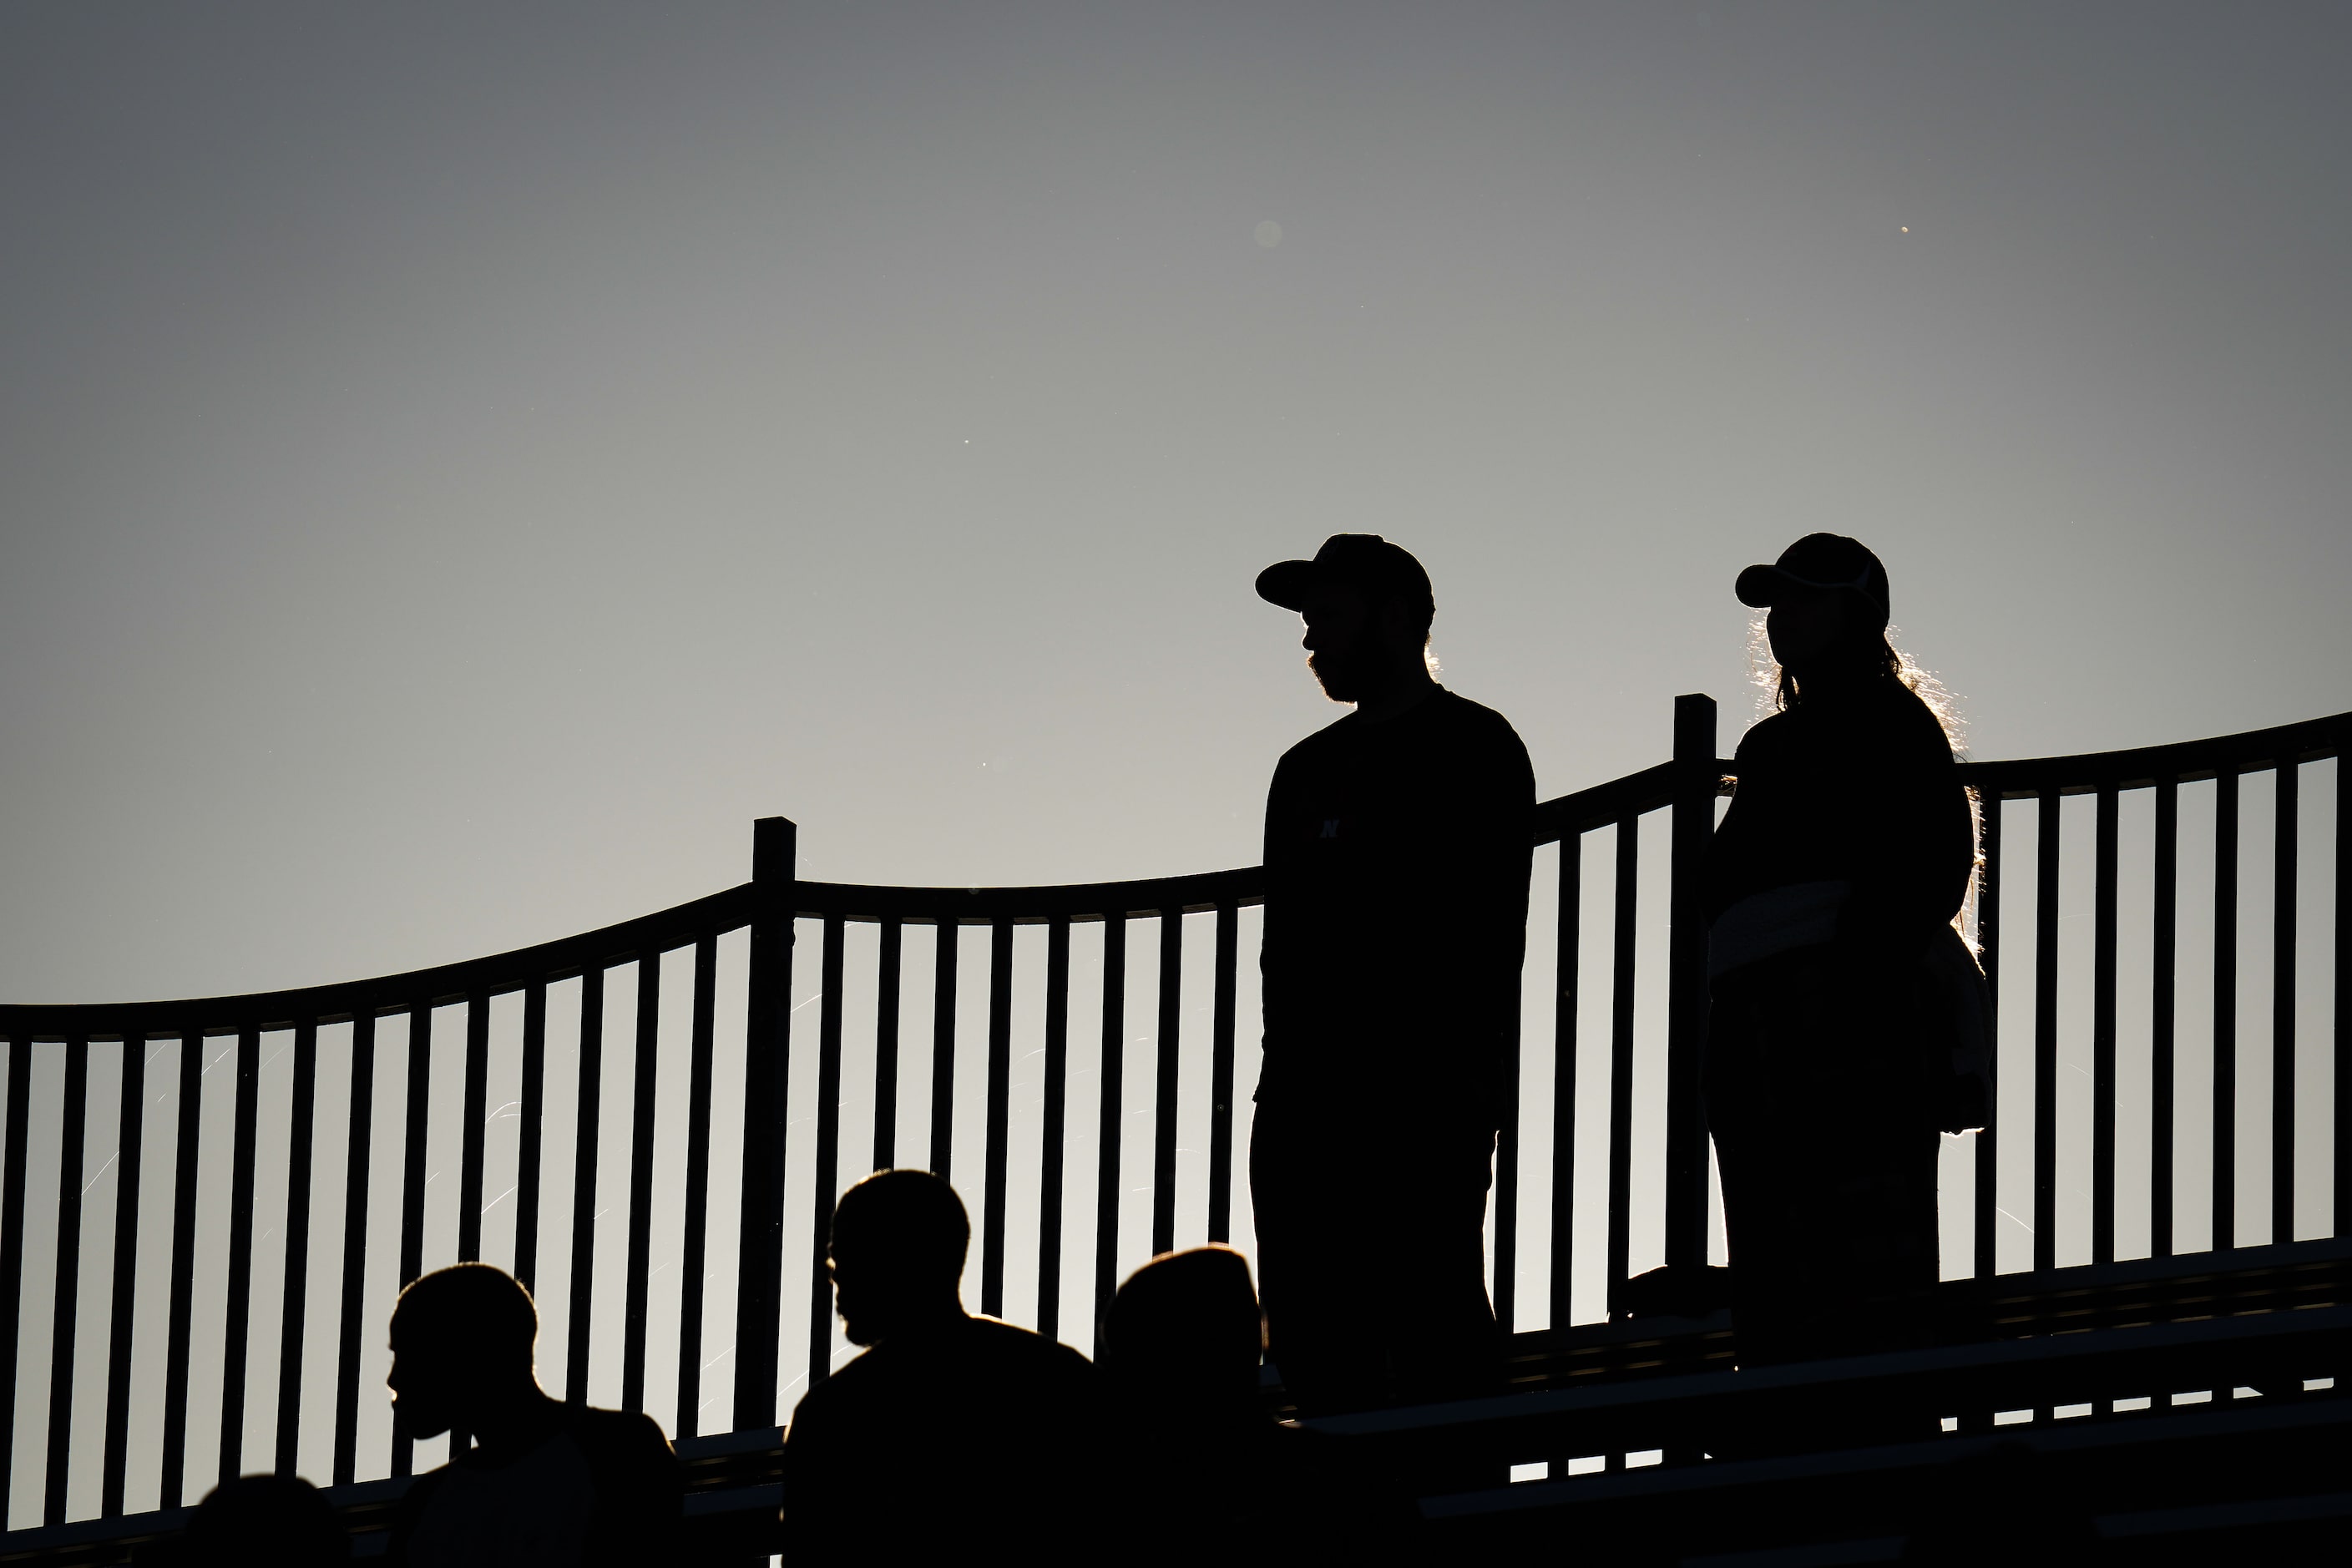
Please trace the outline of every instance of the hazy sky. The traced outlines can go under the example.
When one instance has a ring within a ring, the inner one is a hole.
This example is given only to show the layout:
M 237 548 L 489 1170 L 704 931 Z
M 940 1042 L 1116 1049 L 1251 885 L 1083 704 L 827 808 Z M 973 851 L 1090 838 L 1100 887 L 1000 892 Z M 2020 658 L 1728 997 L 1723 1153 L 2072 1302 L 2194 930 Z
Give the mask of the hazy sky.
M 1726 751 L 1751 710 L 1734 574 L 1815 527 L 1858 534 L 1885 556 L 1908 644 L 1963 697 L 1979 756 L 2089 750 L 2243 729 L 2350 708 L 2351 450 L 2352 10 L 2278 5 L 7 5 L 0 25 L 0 996 L 16 1002 L 205 994 L 357 977 L 544 940 L 698 895 L 748 876 L 751 817 L 795 816 L 810 876 L 951 884 L 1105 879 L 1250 862 L 1275 755 L 1331 716 L 1299 664 L 1297 621 L 1254 599 L 1254 572 L 1342 528 L 1383 531 L 1432 568 L 1446 679 L 1517 722 L 1549 796 L 1662 758 L 1676 691 L 1724 700 Z

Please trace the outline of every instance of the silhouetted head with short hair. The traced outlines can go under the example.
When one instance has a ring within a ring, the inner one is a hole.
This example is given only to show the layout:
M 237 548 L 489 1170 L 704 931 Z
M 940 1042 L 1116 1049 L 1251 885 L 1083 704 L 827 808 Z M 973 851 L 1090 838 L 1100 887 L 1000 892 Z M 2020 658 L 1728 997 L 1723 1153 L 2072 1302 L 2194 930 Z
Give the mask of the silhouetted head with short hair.
M 846 1336 L 854 1343 L 873 1347 L 896 1332 L 963 1316 L 959 1289 L 971 1237 L 965 1206 L 946 1181 L 929 1172 L 899 1169 L 877 1172 L 850 1188 L 839 1201 L 833 1217 L 828 1265 Z
M 1231 1247 L 1213 1245 L 1160 1256 L 1138 1269 L 1118 1290 L 1106 1316 L 1098 1356 L 1118 1402 L 1131 1412 L 1160 1418 L 1211 1417 L 1257 1408 L 1259 1368 L 1265 1346 L 1264 1318 L 1245 1258 Z
M 393 1313 L 390 1334 L 394 1363 L 387 1379 L 400 1428 L 414 1438 L 430 1438 L 454 1427 L 479 1430 L 476 1414 L 487 1405 L 509 1405 L 520 1398 L 541 1396 L 535 1375 L 536 1309 L 527 1289 L 509 1274 L 484 1263 L 462 1263 L 421 1276 L 403 1291 Z
M 350 1561 L 352 1541 L 316 1487 L 298 1478 L 252 1474 L 225 1483 L 209 1494 L 193 1514 L 178 1553 L 167 1560 L 188 1568 L 329 1568 Z

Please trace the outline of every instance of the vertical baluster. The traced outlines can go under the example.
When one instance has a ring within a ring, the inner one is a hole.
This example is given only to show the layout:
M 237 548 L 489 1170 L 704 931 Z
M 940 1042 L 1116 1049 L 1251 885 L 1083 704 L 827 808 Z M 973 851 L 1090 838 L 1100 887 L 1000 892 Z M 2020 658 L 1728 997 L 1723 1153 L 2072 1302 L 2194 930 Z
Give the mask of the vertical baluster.
M 629 1172 L 629 1224 L 625 1268 L 622 1408 L 634 1414 L 643 1411 L 646 1368 L 645 1333 L 649 1303 L 650 1247 L 653 1224 L 653 1169 L 657 1088 L 662 953 L 657 942 L 648 942 L 639 950 L 635 965 L 637 979 L 633 1067 L 631 1154 Z
M 1115 909 L 1105 916 L 1101 1026 L 1095 1266 L 1095 1299 L 1092 1323 L 1099 1325 L 1115 1290 L 1119 1211 L 1123 1102 L 1126 915 Z
M 232 1186 L 218 1479 L 225 1483 L 241 1473 L 247 1371 L 249 1352 L 251 1267 L 254 1235 L 254 1197 L 259 1058 L 259 1029 L 249 1024 L 240 1028 L 236 1051 L 236 1066 L 231 1183 Z
M 47 1466 L 43 1521 L 47 1527 L 65 1523 L 68 1502 L 80 1263 L 80 1239 L 87 1115 L 88 1041 L 82 1037 L 66 1041 L 53 1282 L 52 1347 L 48 1363 Z
M 1049 921 L 1045 988 L 1038 1271 L 1037 1331 L 1049 1340 L 1057 1339 L 1066 1159 L 1068 998 L 1070 965 L 1070 920 L 1058 915 Z
M 2292 754 L 2281 757 L 2277 767 L 2274 831 L 2274 870 L 2272 1079 L 2272 1243 L 2284 1244 L 2295 1240 L 2294 1128 L 2296 1100 L 2297 867 L 2299 831 L 2299 764 Z
M 2034 1039 L 2033 1210 L 2033 1268 L 2043 1271 L 2055 1266 L 2057 1108 L 2058 929 L 2060 900 L 2061 796 L 2053 789 L 2046 789 L 2039 795 L 2037 828 Z
M 1977 933 L 1980 963 L 1987 979 L 1995 1072 L 1996 1100 L 1986 1126 L 1973 1135 L 1971 1277 L 1987 1279 L 1998 1272 L 1995 1239 L 1998 1194 L 1998 1142 L 2000 1132 L 1998 1097 L 1998 1043 L 2000 912 L 2000 854 L 2003 801 L 1997 792 L 1980 799 L 1982 864 L 1979 874 Z
M 773 1425 L 776 1413 L 786 1131 L 796 847 L 796 826 L 787 818 L 771 817 L 755 823 L 754 883 L 758 900 L 751 925 L 747 1000 L 741 1218 L 739 1229 L 739 1281 L 733 1425 L 740 1431 Z
M 1610 1102 L 1608 1163 L 1607 1294 L 1612 1309 L 1630 1270 L 1630 1192 L 1636 964 L 1635 941 L 1638 891 L 1639 814 L 1630 814 L 1616 824 Z
M 2336 763 L 2333 952 L 2330 981 L 2334 1000 L 2333 1100 L 2331 1119 L 2333 1234 L 2339 1237 L 2352 1234 L 2352 757 L 2339 752 Z
M 0 1528 L 8 1525 L 15 1465 L 16 1375 L 18 1361 L 29 1085 L 30 1041 L 21 1036 L 10 1039 L 6 1104 L 5 1174 L 0 1174 L 0 1394 L 5 1394 L 6 1409 L 0 1415 Z
M 707 1265 L 710 1101 L 715 1021 L 717 941 L 706 931 L 695 940 L 681 1270 L 681 1295 L 676 1431 L 678 1437 L 691 1437 L 698 1433 L 699 1380 Z
M 526 986 L 521 1046 L 521 1072 L 516 1199 L 517 1203 L 514 1246 L 515 1275 L 527 1289 L 534 1289 L 539 1239 L 543 1131 L 547 982 L 540 975 Z
M 808 1387 L 813 1388 L 829 1374 L 834 1327 L 831 1281 L 824 1264 L 829 1254 L 830 1223 L 838 1194 L 839 1124 L 845 932 L 843 915 L 833 913 L 823 920 L 820 969 L 820 1027 L 815 1100 L 816 1136 L 811 1189 L 811 1260 L 806 1374 Z
M 2150 1255 L 2163 1258 L 2173 1255 L 2176 1124 L 2176 988 L 2179 784 L 2175 777 L 2156 780 L 2151 927 L 2151 971 Z
M 881 921 L 877 971 L 877 1041 L 871 1169 L 880 1171 L 894 1165 L 899 1051 L 903 929 L 900 920 L 891 918 Z
M 2092 1035 L 2094 1089 L 2092 1171 L 2093 1262 L 2113 1262 L 2116 1246 L 2116 893 L 2119 804 L 2116 785 L 2104 784 L 2096 794 L 2094 907 L 2094 983 Z
M 294 1045 L 280 1339 L 278 1361 L 278 1394 L 274 1465 L 277 1474 L 291 1476 L 299 1473 L 299 1443 L 306 1323 L 318 1027 L 313 1018 L 298 1023 Z
M 1552 1140 L 1549 1325 L 1556 1332 L 1572 1322 L 1572 1279 L 1575 1181 L 1579 984 L 1580 980 L 1581 833 L 1572 822 L 1566 826 L 1559 846 L 1558 924 L 1556 933 L 1554 1081 Z
M 406 1060 L 406 1089 L 403 1153 L 402 1219 L 398 1259 L 398 1280 L 403 1290 L 421 1274 L 429 1132 L 433 1006 L 429 999 L 420 999 L 410 1005 Z M 412 1473 L 413 1439 L 395 1427 L 392 1447 L 392 1474 L 398 1478 Z M 452 1436 L 451 1449 L 461 1447 Z
M 2238 873 L 2237 869 L 2239 774 L 2225 768 L 2216 777 L 2216 800 L 2212 989 L 2213 1086 L 2212 1090 L 2211 1247 L 2218 1251 L 2236 1247 L 2235 1196 L 2237 1065 L 2236 1058 Z
M 191 1027 L 182 1035 L 178 1079 L 173 1197 L 173 1260 L 167 1303 L 166 1352 L 162 1439 L 162 1487 L 158 1508 L 168 1510 L 180 1506 L 184 1493 L 194 1236 L 199 1164 L 200 1109 L 205 1046 L 201 1027 Z
M 336 1384 L 337 1387 L 332 1477 L 334 1485 L 350 1485 L 355 1479 L 357 1419 L 367 1236 L 369 1228 L 369 1196 L 376 1010 L 372 1001 L 355 1006 L 352 1019 L 349 1141 L 347 1146 Z M 170 1485 L 175 1469 L 166 1464 L 166 1485 Z
M 117 1188 L 112 1269 L 106 1424 L 101 1465 L 100 1515 L 110 1518 L 123 1513 L 132 1363 L 147 1049 L 142 1035 L 126 1030 L 122 1042 L 121 1094 L 119 1108 Z M 5 1521 L 5 1507 L 0 1505 L 0 1521 Z
M 1230 1241 L 1234 1151 L 1234 1093 L 1236 1016 L 1238 908 L 1227 902 L 1217 907 L 1213 958 L 1213 994 L 1207 1234 L 1211 1243 Z
M 985 1315 L 1001 1316 L 1003 1308 L 1009 1150 L 1009 1093 L 1013 932 L 1011 922 L 1000 919 L 992 924 L 991 951 L 982 1237 L 982 1310 Z
M 592 1331 L 601 1110 L 603 1018 L 604 971 L 601 961 L 589 963 L 581 976 L 574 1176 L 572 1198 L 572 1239 L 566 1352 L 565 1399 L 575 1406 L 586 1405 Z
M 1160 910 L 1159 997 L 1155 1082 L 1152 1197 L 1152 1254 L 1172 1250 L 1176 1189 L 1175 1166 L 1179 1079 L 1182 928 L 1182 910 L 1172 908 Z
M 931 1095 L 930 1170 L 953 1184 L 951 1173 L 955 1075 L 956 1001 L 960 930 L 951 916 L 942 914 L 936 922 Z
M 457 1226 L 457 1258 L 462 1261 L 480 1261 L 483 1212 L 486 1126 L 488 1116 L 487 1084 L 490 999 L 487 994 L 473 994 L 467 997 L 466 1032 Z

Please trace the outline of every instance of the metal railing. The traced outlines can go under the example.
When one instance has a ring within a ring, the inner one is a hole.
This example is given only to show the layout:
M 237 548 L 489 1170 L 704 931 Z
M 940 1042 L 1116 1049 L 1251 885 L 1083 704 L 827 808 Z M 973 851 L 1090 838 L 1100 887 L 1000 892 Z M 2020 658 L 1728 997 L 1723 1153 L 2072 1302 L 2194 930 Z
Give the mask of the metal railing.
M 485 1213 L 512 1199 L 489 1255 L 562 1308 L 562 1391 L 579 1400 L 618 1350 L 606 1401 L 638 1409 L 674 1391 L 676 1436 L 728 1393 L 736 1431 L 775 1425 L 790 1342 L 814 1383 L 840 1353 L 822 1262 L 827 1218 L 844 1178 L 892 1163 L 926 1163 L 975 1198 L 978 1306 L 1005 1312 L 1020 1253 L 1034 1254 L 1033 1326 L 1051 1335 L 1104 1306 L 1122 1268 L 1186 1239 L 1246 1240 L 1239 1106 L 1256 1052 L 1242 1040 L 1244 913 L 1264 899 L 1258 869 L 1076 887 L 959 889 L 800 881 L 792 822 L 759 822 L 751 882 L 636 921 L 496 957 L 345 984 L 194 1002 L 0 1007 L 8 1056 L 0 1235 L 0 1522 L 35 1458 L 16 1446 L 20 1426 L 43 1433 L 39 1521 L 175 1506 L 206 1489 L 193 1462 L 191 1421 L 216 1414 L 218 1475 L 270 1465 L 346 1484 L 372 1471 L 362 1433 L 382 1405 L 362 1384 L 393 1286 L 442 1262 L 486 1256 Z M 2302 769 L 2344 752 L 2352 714 L 2250 734 L 2133 752 L 1965 766 L 1986 807 L 1979 932 L 1997 984 L 2018 921 L 2003 856 L 2032 801 L 2032 1027 L 2002 1091 L 2009 1152 L 1985 1133 L 1946 1203 L 1971 1202 L 1965 1273 L 1993 1274 L 2003 1177 L 2031 1184 L 2031 1268 L 2060 1262 L 2062 1170 L 2088 1162 L 2093 1260 L 2116 1257 L 2119 1193 L 2145 1191 L 2151 1252 L 2175 1250 L 2176 1145 L 2192 1152 L 2177 1043 L 2182 787 L 2210 780 L 2212 1019 L 2206 1148 L 2212 1247 L 2251 1244 L 2238 1221 L 2240 1040 L 2240 778 L 2272 773 L 2270 964 L 2272 1111 L 2265 1131 L 2273 1238 L 2291 1239 L 2312 1131 L 2297 1121 L 2297 1001 L 2305 893 L 2332 884 L 2333 1092 L 2321 1137 L 2334 1226 L 2345 1213 L 2347 849 L 2342 830 L 2324 862 L 2306 850 Z M 1700 869 L 1724 775 L 1710 700 L 1681 698 L 1671 762 L 1540 805 L 1535 841 L 1553 849 L 1529 933 L 1530 1008 L 1497 1160 L 1493 1223 L 1496 1310 L 1507 1330 L 1580 1321 L 1642 1262 L 1705 1263 L 1719 1243 L 1698 1077 L 1706 1013 Z M 2075 1136 L 2058 1072 L 2076 1032 L 2063 1026 L 2062 890 L 2070 875 L 2063 797 L 2092 796 L 2088 1137 Z M 2123 803 L 2148 793 L 2148 1024 L 2144 1058 L 2118 1041 Z M 2130 1058 L 2147 1084 L 2147 1175 L 2121 1182 L 2119 1063 Z M 55 1132 L 52 1267 L 27 1247 L 29 1151 Z M 1148 1083 L 1129 1071 L 1130 957 L 1153 963 Z M 114 1082 L 112 1165 L 89 1169 L 93 1112 L 92 1071 Z M 510 1121 L 513 1186 L 485 1203 L 489 1128 Z M 675 1314 L 675 1384 L 651 1365 L 650 1320 Z M 1126 1160 L 1149 1145 L 1148 1211 L 1128 1223 Z M 1665 813 L 1664 894 L 1641 858 L 1645 819 Z M 82 1197 L 112 1170 L 111 1237 L 86 1218 Z M 980 996 L 963 984 L 964 930 L 988 932 Z M 618 1268 L 598 1244 L 605 1188 L 621 1212 Z M 455 1128 L 455 1215 L 430 1158 Z M 796 946 L 814 945 L 815 994 L 793 1004 Z M 168 1256 L 142 1223 L 148 1197 L 169 1202 Z M 195 1331 L 217 1301 L 219 1398 L 207 1409 L 214 1346 Z M 1608 876 L 1587 878 L 1586 838 L 1610 835 Z M 380 1450 L 392 1475 L 409 1473 L 411 1445 L 392 1434 Z M 901 1005 L 929 986 L 928 1043 Z M 908 931 L 930 928 L 929 965 L 908 962 Z M 208 1090 L 208 1039 L 235 1070 Z M 956 1131 L 978 1121 L 978 1182 Z M 276 1301 L 257 1297 L 257 1260 L 277 1270 Z M 726 1390 L 705 1393 L 706 1372 L 732 1353 Z M 268 1426 L 247 1394 L 275 1379 Z M 397 1158 L 395 1220 L 378 1168 Z M 2336 769 L 2334 820 L 2344 823 L 2348 776 Z M 795 1041 L 795 1012 L 814 1003 L 814 1031 Z M 871 1103 L 862 1139 L 844 1105 Z M 1663 941 L 1662 977 L 1641 961 Z M 494 1110 L 492 1077 L 516 1092 Z M 977 1047 L 978 1084 L 957 1067 Z M 148 1068 L 177 1045 L 169 1077 Z

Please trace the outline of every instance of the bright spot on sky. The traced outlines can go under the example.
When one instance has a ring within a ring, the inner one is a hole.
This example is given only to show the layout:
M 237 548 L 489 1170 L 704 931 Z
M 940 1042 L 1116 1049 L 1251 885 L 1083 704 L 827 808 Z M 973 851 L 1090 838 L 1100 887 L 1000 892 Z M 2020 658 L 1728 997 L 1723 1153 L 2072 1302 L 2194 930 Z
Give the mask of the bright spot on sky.
M 1259 222 L 1255 230 L 1255 238 L 1260 247 L 1270 249 L 1278 247 L 1283 237 L 1283 231 L 1280 225 L 1271 220 Z
M 1907 226 L 1902 227 L 1901 232 L 1906 234 L 1909 232 Z

